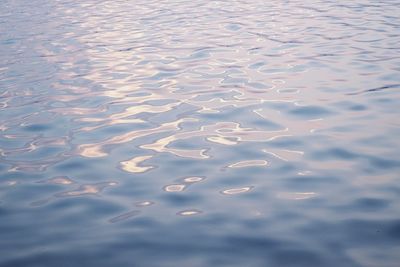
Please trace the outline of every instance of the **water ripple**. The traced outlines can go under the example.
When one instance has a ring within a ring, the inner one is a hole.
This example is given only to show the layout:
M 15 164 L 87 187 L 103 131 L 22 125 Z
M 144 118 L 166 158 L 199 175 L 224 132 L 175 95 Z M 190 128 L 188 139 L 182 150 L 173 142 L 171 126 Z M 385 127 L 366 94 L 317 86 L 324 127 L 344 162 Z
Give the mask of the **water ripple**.
M 186 0 L 128 1 L 115 0 L 47 1 L 4 0 L 0 4 L 0 194 L 1 266 L 80 266 L 254 266 L 399 266 L 399 222 L 400 116 L 399 112 L 400 56 L 400 6 L 396 0 L 315 1 L 190 1 Z

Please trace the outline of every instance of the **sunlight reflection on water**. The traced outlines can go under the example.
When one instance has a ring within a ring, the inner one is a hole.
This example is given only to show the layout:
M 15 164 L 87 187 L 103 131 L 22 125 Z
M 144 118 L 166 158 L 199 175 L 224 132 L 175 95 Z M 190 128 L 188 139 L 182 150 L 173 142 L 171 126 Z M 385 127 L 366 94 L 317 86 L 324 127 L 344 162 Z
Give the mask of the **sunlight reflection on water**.
M 400 171 L 399 128 L 400 6 L 397 1 L 316 1 L 311 4 L 300 1 L 122 1 L 118 0 L 40 1 L 5 0 L 0 3 L 0 160 L 1 266 L 78 266 L 301 266 L 398 266 L 400 243 L 399 175 Z

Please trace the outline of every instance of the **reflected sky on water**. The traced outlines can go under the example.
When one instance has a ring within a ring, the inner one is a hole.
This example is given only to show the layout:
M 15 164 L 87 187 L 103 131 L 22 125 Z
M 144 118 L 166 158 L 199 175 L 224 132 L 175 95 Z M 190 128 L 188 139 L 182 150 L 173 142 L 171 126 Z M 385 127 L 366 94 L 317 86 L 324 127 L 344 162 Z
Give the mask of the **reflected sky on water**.
M 254 1 L 189 1 L 185 0 L 133 1 L 120 0 L 44 1 L 3 0 L 0 4 L 0 231 L 1 266 L 144 266 L 148 267 L 189 266 L 308 266 L 399 267 L 400 233 L 400 93 L 400 6 L 398 1 Z

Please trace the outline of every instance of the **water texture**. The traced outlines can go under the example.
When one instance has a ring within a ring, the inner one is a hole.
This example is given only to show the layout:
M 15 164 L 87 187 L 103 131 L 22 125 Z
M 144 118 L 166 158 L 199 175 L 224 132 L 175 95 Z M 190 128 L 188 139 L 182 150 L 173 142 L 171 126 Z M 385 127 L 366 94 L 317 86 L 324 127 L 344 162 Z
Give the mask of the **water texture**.
M 213 266 L 269 267 L 284 266 L 400 267 L 400 4 L 398 0 L 312 1 L 262 1 L 116 0 L 44 1 L 2 0 L 0 8 L 0 266 L 14 267 L 69 266 L 136 266 L 140 267 Z

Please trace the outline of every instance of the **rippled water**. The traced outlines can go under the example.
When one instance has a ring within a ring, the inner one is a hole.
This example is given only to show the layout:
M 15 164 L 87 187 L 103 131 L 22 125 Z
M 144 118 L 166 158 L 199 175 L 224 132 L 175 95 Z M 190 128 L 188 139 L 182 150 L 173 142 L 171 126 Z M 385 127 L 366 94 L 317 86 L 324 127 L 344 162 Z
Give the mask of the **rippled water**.
M 400 1 L 257 1 L 119 0 L 43 1 L 3 0 L 0 4 L 0 153 L 0 236 L 1 266 L 261 266 L 400 266 Z

